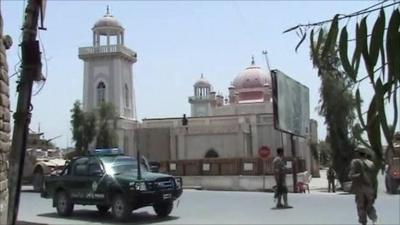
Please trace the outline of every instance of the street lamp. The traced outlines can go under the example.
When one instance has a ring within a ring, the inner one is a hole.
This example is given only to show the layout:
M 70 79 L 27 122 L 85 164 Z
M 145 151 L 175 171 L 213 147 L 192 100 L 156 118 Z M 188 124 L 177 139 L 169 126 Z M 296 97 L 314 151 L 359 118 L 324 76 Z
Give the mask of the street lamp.
M 267 50 L 263 50 L 262 53 L 264 55 L 267 66 L 269 71 L 271 71 L 268 58 L 267 54 L 268 54 Z

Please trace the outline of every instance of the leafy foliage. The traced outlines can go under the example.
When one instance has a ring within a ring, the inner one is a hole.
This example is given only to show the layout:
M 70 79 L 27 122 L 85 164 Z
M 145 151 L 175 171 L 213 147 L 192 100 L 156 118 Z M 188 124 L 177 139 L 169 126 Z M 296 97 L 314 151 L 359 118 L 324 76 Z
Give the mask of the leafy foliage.
M 96 139 L 96 148 L 108 148 L 115 147 L 116 143 L 115 122 L 116 115 L 114 106 L 109 103 L 105 103 L 100 106 L 96 111 L 88 112 L 83 112 L 81 108 L 81 103 L 78 101 L 76 101 L 71 110 L 71 114 L 72 138 L 75 142 L 75 146 L 76 152 L 74 155 L 85 155 L 89 149 L 89 145 Z
M 300 28 L 303 34 L 307 34 L 307 30 L 311 28 L 311 34 L 314 34 L 316 28 L 319 32 L 319 37 L 323 35 L 323 30 L 319 27 L 327 23 L 331 23 L 328 36 L 320 45 L 311 44 L 312 52 L 319 52 L 321 47 L 324 46 L 323 50 L 332 48 L 337 45 L 339 49 L 339 55 L 342 65 L 347 77 L 355 83 L 361 82 L 367 77 L 373 89 L 373 96 L 368 105 L 368 109 L 365 115 L 361 110 L 362 103 L 359 88 L 356 89 L 356 96 L 357 114 L 359 123 L 353 131 L 356 131 L 358 140 L 361 143 L 372 149 L 375 154 L 373 158 L 376 165 L 375 175 L 377 175 L 379 170 L 384 162 L 382 150 L 382 143 L 381 130 L 388 145 L 388 151 L 393 151 L 393 138 L 398 119 L 397 93 L 400 82 L 400 12 L 398 7 L 392 9 L 388 23 L 386 23 L 386 13 L 390 11 L 389 7 L 400 5 L 400 1 L 394 1 L 390 3 L 386 1 L 382 1 L 366 9 L 347 15 L 337 15 L 331 20 L 305 25 L 299 25 L 286 31 L 292 31 Z M 336 34 L 339 24 L 339 20 L 346 18 L 356 18 L 363 14 L 368 14 L 355 24 L 355 29 L 356 33 L 354 49 L 348 49 L 348 42 L 353 40 L 348 40 L 347 25 L 343 26 L 338 39 Z M 367 17 L 371 12 L 379 12 L 375 20 L 371 33 L 368 32 Z M 358 79 L 360 63 L 363 62 L 368 75 L 364 78 Z M 386 107 L 392 103 L 393 111 L 393 121 L 389 125 Z M 363 131 L 368 135 L 368 143 L 360 137 Z M 353 53 L 352 58 L 348 58 L 348 53 Z M 317 42 L 319 43 L 320 37 Z
M 339 58 L 336 45 L 332 45 L 326 46 L 337 36 L 338 30 L 336 16 L 332 26 L 326 36 L 322 30 L 316 43 L 314 43 L 313 36 L 311 32 L 311 46 L 318 46 L 320 49 L 311 48 L 311 57 L 316 68 L 318 68 L 318 75 L 321 80 L 319 108 L 319 114 L 325 118 L 325 124 L 327 125 L 328 135 L 330 140 L 329 142 L 331 149 L 332 165 L 338 175 L 339 180 L 343 182 L 347 180 L 347 175 L 349 171 L 349 165 L 352 158 L 352 153 L 354 148 L 354 144 L 350 137 L 351 129 L 355 116 L 354 112 L 355 106 L 355 100 L 350 88 L 351 81 L 341 69 L 341 62 Z
M 98 128 L 99 126 L 96 142 L 96 148 L 110 148 L 115 147 L 116 143 L 115 122 L 116 114 L 114 106 L 110 103 L 103 103 L 97 111 L 98 119 Z
M 324 141 L 320 141 L 317 145 L 317 147 L 319 154 L 319 158 L 321 165 L 326 166 L 331 166 L 332 162 L 332 151 L 329 142 Z
M 78 155 L 83 155 L 88 151 L 89 145 L 94 139 L 96 132 L 96 128 L 95 124 L 96 120 L 95 114 L 92 112 L 83 112 L 81 108 L 81 103 L 78 101 L 76 101 L 73 106 L 71 110 L 72 115 L 71 116 L 72 134 L 72 138 L 75 142 L 75 148 Z

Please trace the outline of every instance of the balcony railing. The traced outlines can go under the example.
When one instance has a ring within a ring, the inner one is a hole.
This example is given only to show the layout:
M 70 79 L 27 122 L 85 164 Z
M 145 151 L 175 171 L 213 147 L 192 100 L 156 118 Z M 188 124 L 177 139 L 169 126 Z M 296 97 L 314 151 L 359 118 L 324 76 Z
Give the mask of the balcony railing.
M 87 47 L 83 47 L 79 48 L 79 56 L 86 56 L 95 54 L 99 54 L 118 53 L 122 53 L 126 55 L 136 59 L 136 52 L 133 51 L 129 49 L 122 45 L 110 45 L 108 46 L 101 46 Z
M 211 96 L 191 96 L 190 98 L 189 96 L 189 101 L 198 100 L 211 100 Z

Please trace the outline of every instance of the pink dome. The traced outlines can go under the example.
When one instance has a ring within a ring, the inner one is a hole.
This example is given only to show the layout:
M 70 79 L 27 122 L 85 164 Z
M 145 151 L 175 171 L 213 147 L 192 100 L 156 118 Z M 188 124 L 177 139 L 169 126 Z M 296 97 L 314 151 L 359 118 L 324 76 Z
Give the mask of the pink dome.
M 254 63 L 254 59 L 253 58 L 252 65 L 248 67 L 243 71 L 236 76 L 232 83 L 236 90 L 240 89 L 255 88 L 261 88 L 265 87 L 266 84 L 270 85 L 271 83 L 271 77 L 269 72 L 263 69 L 262 69 Z

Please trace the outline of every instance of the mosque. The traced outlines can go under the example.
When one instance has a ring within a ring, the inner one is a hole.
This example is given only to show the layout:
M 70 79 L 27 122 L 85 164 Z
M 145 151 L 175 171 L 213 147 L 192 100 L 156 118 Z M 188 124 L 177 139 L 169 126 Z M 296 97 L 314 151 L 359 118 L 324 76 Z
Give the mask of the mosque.
M 107 8 L 107 13 L 95 23 L 92 29 L 93 35 L 93 41 L 92 46 L 79 48 L 79 58 L 84 61 L 83 110 L 88 111 L 95 109 L 103 102 L 113 102 L 119 117 L 117 125 L 118 143 L 119 147 L 124 149 L 127 154 L 134 155 L 137 148 L 151 160 L 158 161 L 215 158 L 257 158 L 260 147 L 272 149 L 272 156 L 276 155 L 274 149 L 281 147 L 289 150 L 292 144 L 289 135 L 275 129 L 273 112 L 271 72 L 258 66 L 253 57 L 248 66 L 234 77 L 228 90 L 228 97 L 224 98 L 222 94 L 215 92 L 212 85 L 203 74 L 193 86 L 193 96 L 188 96 L 188 102 L 191 106 L 191 114 L 187 118 L 187 124 L 182 123 L 182 114 L 172 118 L 151 118 L 138 121 L 136 116 L 135 95 L 132 66 L 137 62 L 137 53 L 124 45 L 124 27 L 110 13 Z M 312 158 L 309 146 L 309 140 L 317 140 L 317 126 L 316 121 L 308 119 L 304 122 L 310 124 L 306 138 L 296 137 L 294 142 L 298 158 L 305 159 L 307 170 L 311 170 Z M 285 151 L 285 155 L 291 156 L 290 151 Z

